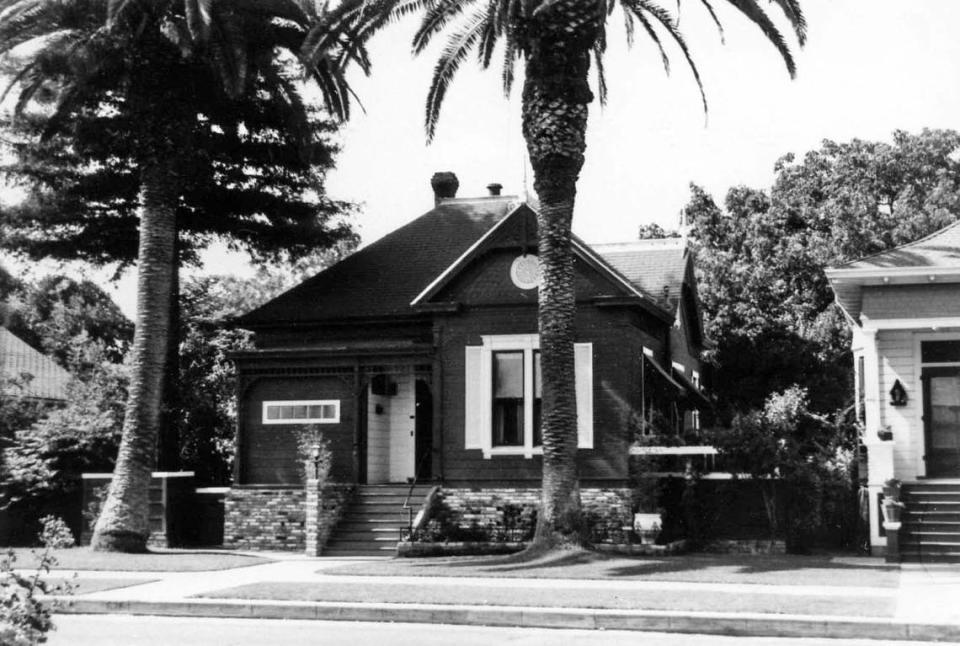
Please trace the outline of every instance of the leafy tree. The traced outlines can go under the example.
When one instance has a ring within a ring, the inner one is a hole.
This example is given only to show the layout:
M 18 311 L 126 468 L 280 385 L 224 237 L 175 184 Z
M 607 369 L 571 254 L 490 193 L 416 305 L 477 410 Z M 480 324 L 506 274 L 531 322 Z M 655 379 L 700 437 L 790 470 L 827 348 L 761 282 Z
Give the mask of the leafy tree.
M 772 394 L 761 409 L 740 414 L 734 418 L 731 428 L 714 434 L 713 443 L 718 449 L 727 468 L 734 474 L 746 474 L 761 494 L 772 540 L 781 533 L 781 519 L 786 519 L 787 546 L 793 553 L 809 549 L 812 536 L 822 522 L 821 508 L 826 470 L 840 448 L 843 436 L 829 419 L 812 413 L 809 409 L 807 392 L 798 386 L 793 386 L 781 392 Z M 778 501 L 781 497 L 787 504 L 787 509 L 778 509 Z M 778 497 L 778 489 L 784 490 Z
M 511 91 L 516 61 L 523 63 L 522 126 L 540 205 L 538 216 L 540 275 L 538 318 L 543 376 L 543 494 L 533 550 L 558 545 L 584 543 L 576 462 L 576 415 L 573 348 L 574 326 L 573 254 L 570 239 L 578 175 L 584 162 L 588 108 L 595 96 L 587 80 L 592 59 L 600 73 L 599 93 L 602 101 L 606 88 L 602 65 L 608 17 L 618 4 L 623 9 L 628 41 L 632 40 L 637 23 L 659 48 L 666 66 L 667 56 L 658 27 L 678 46 L 700 83 L 687 46 L 671 14 L 651 0 L 540 0 L 521 2 L 505 0 L 367 0 L 358 11 L 359 33 L 374 31 L 394 16 L 421 11 L 423 16 L 412 46 L 418 54 L 444 30 L 450 35 L 436 65 L 427 98 L 426 127 L 428 140 L 433 137 L 444 97 L 461 64 L 475 53 L 483 69 L 490 66 L 498 43 L 504 46 L 503 75 L 505 93 Z M 794 60 L 780 32 L 756 0 L 731 0 L 730 4 L 759 27 L 778 50 L 792 76 Z M 776 0 L 802 43 L 806 34 L 798 0 Z M 703 3 L 716 20 L 709 2 Z
M 107 293 L 90 280 L 77 281 L 67 276 L 55 274 L 46 276 L 33 283 L 25 283 L 10 297 L 11 323 L 8 327 L 20 337 L 67 368 L 77 373 L 93 368 L 89 358 L 84 356 L 90 342 L 102 348 L 106 359 L 118 364 L 123 360 L 133 336 L 133 325 L 122 313 Z
M 155 459 L 161 388 L 166 360 L 178 210 L 190 186 L 185 173 L 203 154 L 203 141 L 195 138 L 198 115 L 228 114 L 235 107 L 227 132 L 240 131 L 249 102 L 268 97 L 270 105 L 285 117 L 277 134 L 296 150 L 312 139 L 298 85 L 288 76 L 288 64 L 298 65 L 320 87 L 327 109 L 338 118 L 347 116 L 349 95 L 342 71 L 350 56 L 331 35 L 329 16 L 314 4 L 279 0 L 263 2 L 202 2 L 171 0 L 150 3 L 99 0 L 8 0 L 0 4 L 0 52 L 14 69 L 19 90 L 16 107 L 19 114 L 36 114 L 43 119 L 43 135 L 49 138 L 84 122 L 84 115 L 108 112 L 119 97 L 130 120 L 139 217 L 138 278 L 138 312 L 132 352 L 130 390 L 121 445 L 109 492 L 96 525 L 92 542 L 94 549 L 144 551 L 148 534 L 148 486 Z M 31 112 L 38 103 L 47 103 L 48 109 Z M 300 53 L 309 52 L 309 63 Z
M 856 140 L 842 144 L 826 141 L 821 148 L 807 153 L 799 163 L 790 154 L 777 161 L 775 182 L 769 193 L 745 187 L 730 188 L 722 210 L 705 191 L 694 185 L 687 212 L 694 222 L 700 295 L 707 320 L 707 333 L 718 344 L 712 356 L 717 365 L 716 391 L 730 418 L 735 412 L 759 408 L 769 395 L 796 383 L 808 388 L 815 409 L 823 414 L 849 404 L 852 397 L 849 334 L 824 273 L 824 268 L 909 242 L 936 230 L 960 217 L 960 165 L 952 156 L 960 146 L 960 132 L 925 130 L 917 135 L 896 131 L 892 144 Z
M 677 238 L 681 237 L 678 231 L 672 230 L 666 230 L 660 225 L 656 223 L 646 223 L 648 224 L 643 224 L 638 227 L 638 238 L 642 240 L 645 239 L 656 239 Z

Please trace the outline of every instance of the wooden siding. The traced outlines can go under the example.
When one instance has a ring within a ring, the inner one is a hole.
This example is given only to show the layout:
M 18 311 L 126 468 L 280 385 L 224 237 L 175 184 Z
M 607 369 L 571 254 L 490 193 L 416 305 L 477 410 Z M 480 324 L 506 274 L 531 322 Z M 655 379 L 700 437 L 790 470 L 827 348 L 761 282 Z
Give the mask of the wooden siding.
M 639 356 L 644 345 L 660 354 L 664 348 L 663 340 L 632 325 L 634 317 L 625 310 L 600 310 L 590 305 L 578 310 L 576 342 L 593 342 L 594 400 L 594 448 L 579 451 L 580 478 L 584 481 L 624 481 L 627 477 L 627 460 L 632 418 L 639 414 L 640 398 Z M 440 352 L 443 369 L 444 432 L 443 453 L 444 481 L 460 485 L 481 485 L 492 482 L 517 483 L 540 480 L 541 474 L 541 457 L 499 456 L 484 458 L 480 449 L 465 449 L 464 393 L 465 389 L 465 345 L 480 345 L 482 335 L 518 334 L 536 333 L 536 307 L 504 308 L 480 308 L 447 318 L 443 326 Z
M 924 285 L 886 286 L 879 287 L 867 286 L 863 288 L 862 314 L 869 319 L 893 319 L 951 317 L 960 317 L 960 284 L 929 284 Z
M 354 428 L 354 401 L 351 384 L 345 379 L 332 377 L 273 378 L 263 378 L 251 385 L 244 398 L 240 413 L 241 427 L 240 484 L 298 484 L 303 482 L 303 472 L 297 450 L 297 435 L 305 426 L 292 424 L 262 424 L 262 405 L 264 401 L 279 400 L 330 399 L 340 401 L 340 422 L 336 424 L 324 424 L 320 427 L 334 455 L 330 476 L 336 481 L 355 482 L 353 462 Z
M 922 411 L 922 388 L 920 377 L 919 357 L 915 357 L 916 333 L 906 331 L 880 331 L 877 335 L 877 347 L 879 357 L 881 428 L 888 427 L 893 431 L 894 445 L 894 471 L 900 480 L 911 480 L 922 474 L 918 469 L 924 450 Z M 898 378 L 908 393 L 907 405 L 900 407 L 890 406 L 889 392 Z

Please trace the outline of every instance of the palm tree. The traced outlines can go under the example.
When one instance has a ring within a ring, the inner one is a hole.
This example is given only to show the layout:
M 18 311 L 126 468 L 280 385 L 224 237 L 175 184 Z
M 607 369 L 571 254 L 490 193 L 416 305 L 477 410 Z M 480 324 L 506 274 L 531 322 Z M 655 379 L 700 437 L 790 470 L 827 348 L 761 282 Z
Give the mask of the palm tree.
M 583 544 L 576 456 L 577 445 L 573 337 L 574 310 L 573 261 L 570 239 L 578 176 L 584 161 L 588 106 L 595 99 L 587 78 L 592 60 L 598 66 L 600 100 L 604 100 L 606 87 L 602 66 L 608 20 L 617 4 L 622 8 L 628 41 L 632 41 L 637 24 L 658 47 L 665 67 L 669 60 L 662 41 L 664 35 L 678 46 L 702 91 L 699 75 L 684 39 L 672 15 L 654 0 L 369 0 L 354 14 L 360 35 L 376 31 L 395 18 L 413 13 L 423 14 L 412 45 L 418 54 L 441 32 L 450 32 L 435 69 L 426 104 L 426 137 L 432 140 L 444 97 L 461 64 L 474 53 L 483 69 L 490 66 L 498 44 L 503 44 L 503 84 L 508 95 L 513 82 L 515 61 L 522 61 L 525 73 L 522 94 L 522 129 L 534 175 L 534 187 L 540 202 L 538 221 L 541 277 L 538 318 L 540 337 L 543 392 L 542 406 L 543 476 L 542 498 L 534 549 Z M 784 38 L 757 0 L 726 0 L 762 31 L 781 55 L 791 76 L 795 73 L 794 60 Z M 798 0 L 772 0 L 784 13 L 802 46 L 806 27 Z M 699 0 L 720 28 L 711 0 Z
M 95 528 L 92 545 L 99 550 L 143 551 L 148 537 L 148 489 L 156 452 L 162 381 L 165 369 L 176 234 L 175 216 L 185 182 L 179 171 L 198 154 L 192 125 L 210 111 L 229 112 L 231 104 L 250 99 L 253 86 L 261 99 L 268 95 L 274 108 L 285 116 L 286 131 L 278 134 L 294 145 L 308 141 L 307 113 L 299 85 L 289 70 L 296 64 L 319 86 L 328 112 L 339 118 L 348 117 L 350 92 L 342 74 L 345 62 L 354 57 L 366 69 L 362 48 L 346 53 L 328 29 L 338 19 L 315 8 L 315 2 L 287 0 L 0 0 L 0 57 L 18 92 L 15 113 L 45 120 L 44 136 L 60 134 L 84 111 L 108 110 L 118 96 L 126 105 L 135 128 L 136 161 L 139 171 L 139 237 L 136 327 L 132 350 L 132 372 L 123 433 L 112 483 Z M 310 46 L 309 63 L 302 53 L 305 44 Z M 243 110 L 236 111 L 239 128 Z

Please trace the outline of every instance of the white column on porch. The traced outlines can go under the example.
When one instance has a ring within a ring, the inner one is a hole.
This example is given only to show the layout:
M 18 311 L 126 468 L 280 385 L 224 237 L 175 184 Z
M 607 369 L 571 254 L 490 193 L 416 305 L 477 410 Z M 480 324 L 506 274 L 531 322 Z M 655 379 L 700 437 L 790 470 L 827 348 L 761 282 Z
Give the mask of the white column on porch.
M 877 502 L 884 483 L 888 479 L 894 477 L 894 441 L 884 441 L 877 436 L 882 427 L 882 412 L 883 396 L 880 369 L 880 359 L 877 341 L 877 330 L 873 328 L 854 328 L 862 344 L 864 361 L 864 433 L 863 442 L 867 446 L 870 538 L 871 547 L 880 551 L 886 546 L 886 537 L 880 535 L 881 511 Z

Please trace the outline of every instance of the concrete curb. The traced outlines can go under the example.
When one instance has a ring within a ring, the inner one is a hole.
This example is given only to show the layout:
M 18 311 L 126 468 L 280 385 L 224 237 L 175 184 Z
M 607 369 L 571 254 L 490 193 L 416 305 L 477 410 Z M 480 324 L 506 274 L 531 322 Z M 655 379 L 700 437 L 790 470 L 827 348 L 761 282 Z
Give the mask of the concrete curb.
M 650 631 L 740 636 L 898 640 L 960 642 L 960 625 L 910 622 L 882 618 L 839 617 L 691 612 L 603 610 L 599 609 L 432 605 L 420 604 L 297 602 L 197 599 L 177 601 L 114 601 L 65 597 L 58 613 L 83 614 L 118 614 L 231 618 L 340 620 L 347 621 L 429 623 L 462 625 Z

